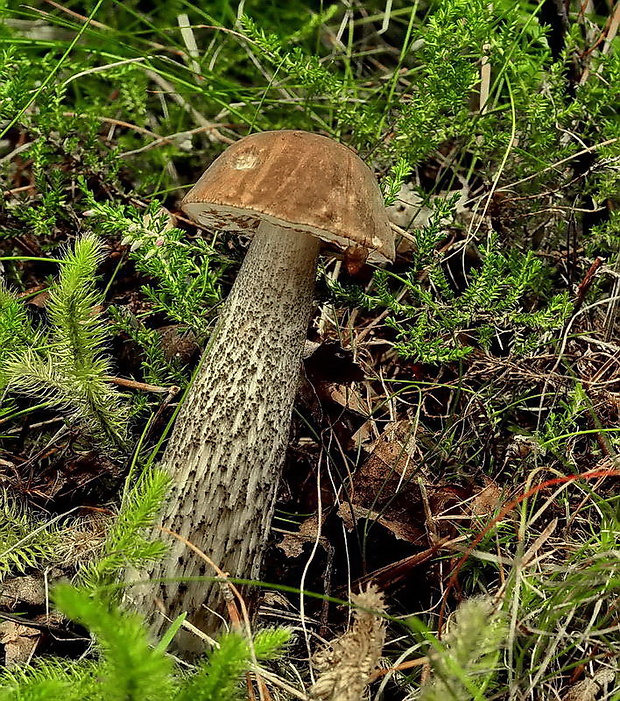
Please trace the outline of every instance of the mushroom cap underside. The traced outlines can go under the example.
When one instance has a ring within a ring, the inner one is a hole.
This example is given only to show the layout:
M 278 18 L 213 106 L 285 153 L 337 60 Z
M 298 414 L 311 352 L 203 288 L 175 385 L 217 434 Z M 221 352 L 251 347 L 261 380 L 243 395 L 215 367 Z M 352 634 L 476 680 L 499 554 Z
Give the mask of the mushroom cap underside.
M 387 216 L 378 184 L 373 173 L 353 151 L 329 138 L 304 131 L 282 130 L 250 135 L 235 143 L 216 159 L 185 197 L 181 206 L 192 219 L 208 227 L 251 233 L 264 220 L 282 227 L 310 234 L 341 248 L 356 246 L 368 249 L 370 261 L 379 262 L 395 259 L 394 236 Z

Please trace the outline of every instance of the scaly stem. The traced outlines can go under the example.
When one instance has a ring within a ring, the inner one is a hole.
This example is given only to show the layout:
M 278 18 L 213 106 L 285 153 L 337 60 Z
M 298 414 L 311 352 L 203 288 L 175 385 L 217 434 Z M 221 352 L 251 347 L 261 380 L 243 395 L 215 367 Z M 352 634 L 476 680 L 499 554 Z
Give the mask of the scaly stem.
M 278 484 L 287 445 L 293 404 L 298 383 L 303 347 L 311 312 L 319 240 L 263 222 L 258 229 L 229 296 L 202 363 L 187 394 L 161 463 L 173 477 L 174 483 L 159 524 L 189 539 L 232 577 L 258 578 L 263 550 L 269 534 Z M 219 627 L 219 620 L 202 607 L 222 611 L 219 588 L 205 581 L 158 583 L 159 579 L 214 575 L 199 558 L 178 541 L 170 539 L 170 549 L 164 561 L 155 563 L 147 574 L 153 584 L 136 587 L 129 596 L 142 613 L 155 613 L 157 600 L 171 619 L 186 610 L 191 622 L 211 634 Z M 181 630 L 176 647 L 189 654 L 201 648 L 200 641 Z M 160 633 L 168 623 L 158 614 L 154 631 Z

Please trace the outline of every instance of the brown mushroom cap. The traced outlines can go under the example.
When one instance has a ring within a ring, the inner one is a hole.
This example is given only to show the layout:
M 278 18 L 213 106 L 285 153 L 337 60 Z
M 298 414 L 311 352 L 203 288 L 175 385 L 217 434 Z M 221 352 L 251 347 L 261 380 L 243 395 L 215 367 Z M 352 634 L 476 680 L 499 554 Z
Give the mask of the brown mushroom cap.
M 264 220 L 281 227 L 311 234 L 341 248 L 356 246 L 368 249 L 370 261 L 383 262 L 395 258 L 394 236 L 385 209 L 381 193 L 373 173 L 353 151 L 330 138 L 303 131 L 283 130 L 259 133 L 248 136 L 235 143 L 216 159 L 185 197 L 181 206 L 192 219 L 208 227 L 250 233 Z

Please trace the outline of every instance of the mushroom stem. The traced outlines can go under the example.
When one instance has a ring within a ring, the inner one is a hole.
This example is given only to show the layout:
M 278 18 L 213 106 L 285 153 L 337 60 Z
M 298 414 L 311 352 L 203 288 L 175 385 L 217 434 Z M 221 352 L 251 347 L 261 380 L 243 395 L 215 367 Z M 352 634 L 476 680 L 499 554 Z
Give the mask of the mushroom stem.
M 299 380 L 302 353 L 311 311 L 320 240 L 263 221 L 259 226 L 179 414 L 161 464 L 174 480 L 159 524 L 187 538 L 232 577 L 257 578 L 270 526 L 288 438 L 293 404 Z M 222 622 L 204 608 L 222 610 L 220 588 L 205 581 L 180 581 L 161 584 L 158 580 L 215 575 L 181 542 L 171 539 L 170 549 L 163 561 L 154 563 L 147 575 L 153 584 L 134 588 L 130 596 L 142 613 L 154 613 L 158 599 L 170 619 L 187 610 L 192 623 L 208 633 L 214 633 Z M 181 630 L 175 641 L 181 652 L 192 653 L 201 650 L 200 640 Z M 159 615 L 153 629 L 158 634 L 169 624 Z

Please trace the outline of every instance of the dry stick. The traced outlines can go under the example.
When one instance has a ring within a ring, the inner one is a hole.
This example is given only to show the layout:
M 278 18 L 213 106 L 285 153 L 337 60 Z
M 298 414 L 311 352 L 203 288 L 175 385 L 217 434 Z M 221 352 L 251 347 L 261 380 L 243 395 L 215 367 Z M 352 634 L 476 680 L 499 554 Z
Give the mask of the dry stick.
M 23 186 L 9 190 L 3 192 L 2 195 L 5 197 L 12 195 L 17 194 L 31 190 L 36 190 L 36 186 L 34 185 L 29 185 Z
M 376 670 L 371 676 L 369 680 L 369 684 L 381 677 L 391 673 L 429 664 L 430 660 L 427 656 L 414 659 L 389 668 Z
M 496 188 L 495 192 L 507 191 L 514 188 L 516 186 L 540 176 L 544 173 L 557 168 L 565 163 L 569 162 L 581 156 L 592 152 L 604 147 L 620 141 L 620 137 L 616 137 L 583 149 L 582 150 L 559 161 L 529 176 L 504 186 Z
M 49 4 L 67 14 L 83 22 L 89 21 L 89 25 L 90 24 L 98 28 L 103 29 L 109 30 L 109 27 L 93 19 L 90 20 L 86 17 L 75 12 L 70 10 L 64 6 L 57 3 L 52 0 L 44 0 Z M 39 8 L 38 12 L 45 15 L 50 15 L 50 13 L 42 11 Z M 30 8 L 33 9 L 38 9 L 36 8 Z
M 375 570 L 366 575 L 359 578 L 353 583 L 356 585 L 362 585 L 373 581 L 382 587 L 399 580 L 413 568 L 418 566 L 429 560 L 441 550 L 450 549 L 461 541 L 465 539 L 465 535 L 452 539 L 448 535 L 432 545 L 427 549 Z
M 117 154 L 119 157 L 124 158 L 150 150 L 161 144 L 165 144 L 172 143 L 176 140 L 196 134 L 205 131 L 212 131 L 212 127 L 201 126 L 196 128 L 179 132 L 166 136 L 158 136 L 154 141 L 139 148 Z
M 605 37 L 605 43 L 601 51 L 603 55 L 607 54 L 611 49 L 611 45 L 617 34 L 620 27 L 620 2 L 616 2 L 614 13 L 611 19 L 611 21 Z
M 105 123 L 123 127 L 130 129 L 135 132 L 144 134 L 159 139 L 172 138 L 170 137 L 164 137 L 150 130 L 128 122 L 112 118 L 95 115 L 89 115 L 84 113 L 68 112 L 63 112 L 62 115 L 67 117 L 80 118 L 89 118 L 93 116 L 97 120 Z
M 54 635 L 55 639 L 60 641 L 68 639 L 77 640 L 90 640 L 90 638 L 86 638 L 71 631 L 64 629 L 59 625 L 47 624 L 41 621 L 36 621 L 22 617 L 21 615 L 15 615 L 0 611 L 0 620 L 4 620 L 19 624 L 25 627 L 44 631 Z
M 147 57 L 137 57 L 139 58 L 126 59 L 107 64 L 86 69 L 70 76 L 61 84 L 63 88 L 75 80 L 84 76 L 102 72 L 112 68 L 129 64 L 138 64 L 146 61 Z
M 136 381 L 129 379 L 111 376 L 105 376 L 104 378 L 106 381 L 116 385 L 144 391 L 157 393 L 176 394 L 180 388 L 175 385 L 167 387 L 153 385 Z
M 608 26 L 602 30 L 598 38 L 592 46 L 581 54 L 581 57 L 589 56 L 603 41 L 603 46 L 601 50 L 601 55 L 606 55 L 610 50 L 612 42 L 617 34 L 620 23 L 620 2 L 616 2 L 614 13 L 608 21 Z M 582 73 L 579 83 L 581 85 L 585 83 L 589 77 L 590 73 L 589 61 Z M 602 67 L 601 63 L 595 71 L 595 75 L 600 75 Z
M 251 669 L 275 686 L 280 688 L 295 698 L 299 699 L 302 701 L 308 701 L 308 696 L 297 689 L 291 686 L 273 673 L 261 667 L 260 666 L 257 670 L 252 667 Z
M 36 140 L 32 140 L 34 141 L 29 141 L 18 146 L 12 151 L 8 154 L 0 158 L 0 165 L 11 160 L 16 156 L 28 149 L 34 144 Z M 27 188 L 33 187 L 35 186 L 24 186 Z M 18 190 L 22 190 L 25 188 L 18 188 Z
M 579 285 L 576 294 L 573 309 L 574 312 L 578 311 L 582 306 L 587 292 L 591 286 L 598 270 L 601 266 L 603 262 L 603 258 L 597 257 L 592 264 L 586 273 L 582 281 Z

